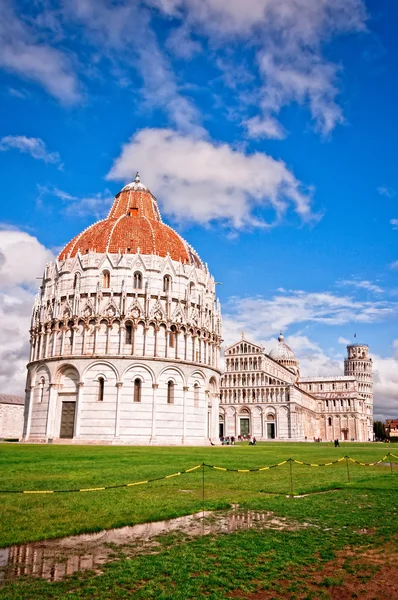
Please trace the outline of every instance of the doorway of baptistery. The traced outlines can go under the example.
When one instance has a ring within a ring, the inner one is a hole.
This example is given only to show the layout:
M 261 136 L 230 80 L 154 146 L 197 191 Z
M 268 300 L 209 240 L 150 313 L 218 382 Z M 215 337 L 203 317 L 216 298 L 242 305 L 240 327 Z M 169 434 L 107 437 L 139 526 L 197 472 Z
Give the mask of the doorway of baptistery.
M 73 439 L 74 435 L 75 423 L 76 401 L 64 400 L 62 402 L 61 416 L 60 433 L 60 439 Z

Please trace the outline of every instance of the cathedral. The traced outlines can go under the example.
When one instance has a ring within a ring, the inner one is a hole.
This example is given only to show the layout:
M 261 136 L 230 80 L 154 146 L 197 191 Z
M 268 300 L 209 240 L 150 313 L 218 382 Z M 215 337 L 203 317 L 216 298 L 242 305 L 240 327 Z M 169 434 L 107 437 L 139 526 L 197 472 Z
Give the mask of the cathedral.
M 241 340 L 225 350 L 225 370 L 221 382 L 221 393 L 219 431 L 221 437 L 254 437 L 258 440 L 305 441 L 321 440 L 325 441 L 334 440 L 364 441 L 373 440 L 373 409 L 372 360 L 369 356 L 369 347 L 364 344 L 354 344 L 347 346 L 348 355 L 344 363 L 344 376 L 318 377 L 300 377 L 300 364 L 293 351 L 286 343 L 281 332 L 276 346 L 267 355 L 262 347 L 245 340 L 243 334 Z
M 56 260 L 46 266 L 39 294 L 33 308 L 31 328 L 31 346 L 26 388 L 24 434 L 25 441 L 72 441 L 76 443 L 142 444 L 177 445 L 181 444 L 200 445 L 218 441 L 219 414 L 221 321 L 220 306 L 216 296 L 214 279 L 194 249 L 172 229 L 162 222 L 157 200 L 136 174 L 136 179 L 118 193 L 107 218 L 89 227 L 67 244 Z
M 41 286 L 33 308 L 30 335 L 30 352 L 26 388 L 23 439 L 30 442 L 186 445 L 216 444 L 221 437 L 253 436 L 260 440 L 329 440 L 338 439 L 364 441 L 372 438 L 373 395 L 372 390 L 372 364 L 366 344 L 349 345 L 344 376 L 301 378 L 299 362 L 281 334 L 275 348 L 268 354 L 258 345 L 243 339 L 225 350 L 225 373 L 221 373 L 220 358 L 222 329 L 220 304 L 216 297 L 216 284 L 209 270 L 192 247 L 170 227 L 163 223 L 156 198 L 137 175 L 134 181 L 123 188 L 116 196 L 107 218 L 91 225 L 68 243 L 56 260 L 46 265 Z

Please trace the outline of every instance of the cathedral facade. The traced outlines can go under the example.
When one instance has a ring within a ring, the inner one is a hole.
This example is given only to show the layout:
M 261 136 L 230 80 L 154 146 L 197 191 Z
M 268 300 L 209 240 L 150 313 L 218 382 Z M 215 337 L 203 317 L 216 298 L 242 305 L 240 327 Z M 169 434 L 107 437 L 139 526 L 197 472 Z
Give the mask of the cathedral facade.
M 107 218 L 94 224 L 73 239 L 53 262 L 46 266 L 40 291 L 34 306 L 31 327 L 31 346 L 26 387 L 24 437 L 25 441 L 71 441 L 77 443 L 174 444 L 207 444 L 218 439 L 221 325 L 220 305 L 216 297 L 214 279 L 195 251 L 172 229 L 162 222 L 156 198 L 136 175 L 136 179 L 117 195 Z
M 285 342 L 282 333 L 275 348 L 267 355 L 261 346 L 248 342 L 243 335 L 241 340 L 225 350 L 225 370 L 221 382 L 221 393 L 219 431 L 221 437 L 250 436 L 260 440 L 303 441 L 321 440 L 325 441 L 334 440 L 367 441 L 373 439 L 373 407 L 372 360 L 369 356 L 369 347 L 364 344 L 354 344 L 347 346 L 347 357 L 344 364 L 344 376 L 320 377 L 300 377 L 300 364 L 293 351 Z

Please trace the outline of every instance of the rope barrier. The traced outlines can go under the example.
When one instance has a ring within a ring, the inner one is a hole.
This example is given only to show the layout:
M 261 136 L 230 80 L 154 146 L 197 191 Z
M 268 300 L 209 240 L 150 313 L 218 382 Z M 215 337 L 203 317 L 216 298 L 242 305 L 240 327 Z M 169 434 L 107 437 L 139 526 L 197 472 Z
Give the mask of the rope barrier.
M 391 457 L 398 459 L 398 457 L 390 452 L 378 461 L 370 463 L 366 463 L 358 461 L 348 456 L 342 457 L 334 461 L 323 463 L 309 463 L 291 458 L 285 460 L 278 463 L 266 466 L 247 469 L 236 469 L 203 463 L 194 467 L 175 473 L 160 477 L 134 482 L 107 486 L 86 488 L 79 488 L 59 490 L 0 490 L 0 494 L 47 494 L 70 493 L 83 493 L 133 487 L 169 479 L 193 472 L 201 468 L 207 468 L 219 471 L 239 473 L 245 473 L 260 472 L 272 469 L 277 468 L 287 463 L 295 463 L 303 466 L 314 467 L 324 467 L 333 465 L 346 460 L 348 466 L 348 460 L 360 466 L 371 467 L 386 461 L 389 457 L 391 466 Z

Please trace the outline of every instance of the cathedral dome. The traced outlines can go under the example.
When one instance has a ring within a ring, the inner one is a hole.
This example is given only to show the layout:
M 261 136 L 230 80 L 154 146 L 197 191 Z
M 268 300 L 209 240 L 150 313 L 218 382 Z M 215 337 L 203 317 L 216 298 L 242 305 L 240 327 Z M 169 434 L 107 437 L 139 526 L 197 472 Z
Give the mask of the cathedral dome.
M 134 182 L 127 185 L 116 195 L 114 202 L 107 218 L 96 223 L 89 227 L 70 241 L 59 255 L 59 260 L 65 260 L 78 254 L 87 254 L 91 252 L 117 254 L 136 254 L 157 255 L 163 257 L 169 255 L 175 261 L 201 268 L 203 265 L 197 253 L 171 228 L 162 222 L 156 198 L 141 181 L 137 172 Z
M 284 341 L 284 337 L 281 332 L 278 338 L 278 345 L 270 351 L 269 356 L 274 360 L 278 362 L 289 361 L 293 361 L 297 362 L 297 358 L 292 350 Z

